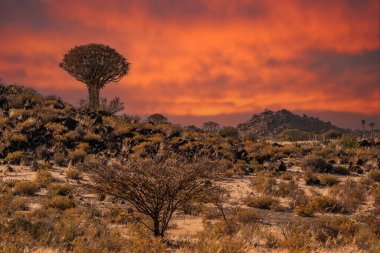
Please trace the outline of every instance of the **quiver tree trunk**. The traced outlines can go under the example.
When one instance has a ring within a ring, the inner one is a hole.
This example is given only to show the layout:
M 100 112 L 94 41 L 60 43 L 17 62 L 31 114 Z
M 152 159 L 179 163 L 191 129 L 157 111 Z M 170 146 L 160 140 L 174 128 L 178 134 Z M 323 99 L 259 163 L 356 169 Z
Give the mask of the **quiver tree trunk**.
M 96 85 L 87 85 L 88 89 L 89 97 L 89 109 L 95 111 L 97 111 L 99 107 L 99 98 L 100 88 Z

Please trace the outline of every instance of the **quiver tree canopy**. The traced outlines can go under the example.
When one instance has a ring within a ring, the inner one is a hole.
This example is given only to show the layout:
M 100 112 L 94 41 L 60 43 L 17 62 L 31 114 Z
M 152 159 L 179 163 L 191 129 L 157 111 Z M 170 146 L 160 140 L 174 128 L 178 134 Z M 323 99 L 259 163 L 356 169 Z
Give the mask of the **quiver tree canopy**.
M 68 51 L 64 56 L 62 62 L 58 65 L 68 72 L 71 76 L 87 85 L 89 93 L 89 105 L 91 109 L 96 110 L 99 106 L 99 95 L 100 89 L 110 82 L 117 82 L 128 73 L 130 64 L 125 58 L 114 49 L 106 45 L 98 44 L 89 44 L 85 45 L 76 46 Z

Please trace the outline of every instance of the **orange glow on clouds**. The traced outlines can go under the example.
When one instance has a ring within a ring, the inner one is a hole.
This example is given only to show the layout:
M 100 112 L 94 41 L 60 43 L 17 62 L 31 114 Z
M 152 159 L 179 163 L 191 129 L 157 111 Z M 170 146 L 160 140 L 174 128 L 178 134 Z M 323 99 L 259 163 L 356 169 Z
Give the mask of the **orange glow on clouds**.
M 0 9 L 0 76 L 7 81 L 29 85 L 45 93 L 57 93 L 71 102 L 75 102 L 81 96 L 86 96 L 85 87 L 58 67 L 63 54 L 73 46 L 92 42 L 103 43 L 115 48 L 132 62 L 130 74 L 117 84 L 110 84 L 103 91 L 102 96 L 120 96 L 125 103 L 127 113 L 144 115 L 157 112 L 175 116 L 187 115 L 206 116 L 229 114 L 249 113 L 267 108 L 312 111 L 348 112 L 372 115 L 378 115 L 380 110 L 379 64 L 379 0 L 306 1 L 302 0 L 241 0 L 237 1 L 221 0 L 166 0 L 92 1 L 4 0 Z

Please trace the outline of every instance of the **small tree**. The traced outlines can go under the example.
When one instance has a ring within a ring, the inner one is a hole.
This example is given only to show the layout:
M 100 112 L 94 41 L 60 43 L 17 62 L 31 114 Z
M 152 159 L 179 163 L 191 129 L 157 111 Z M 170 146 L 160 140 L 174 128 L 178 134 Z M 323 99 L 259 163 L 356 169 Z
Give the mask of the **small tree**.
M 366 121 L 364 120 L 365 119 L 361 120 L 362 127 L 362 131 L 363 137 L 362 137 L 364 140 L 365 136 L 365 125 Z
M 89 97 L 89 108 L 93 110 L 98 110 L 99 104 L 99 97 L 100 89 L 104 87 L 107 84 L 113 82 L 117 82 L 129 72 L 129 64 L 125 58 L 114 49 L 102 44 L 90 44 L 86 45 L 76 46 L 70 50 L 65 54 L 62 61 L 59 65 L 63 69 L 76 79 L 86 84 L 88 89 Z
M 153 114 L 151 115 L 147 118 L 148 123 L 149 122 L 150 123 L 157 124 L 167 122 L 167 118 L 161 114 Z
M 216 132 L 218 131 L 220 126 L 219 125 L 218 123 L 211 121 L 203 123 L 202 128 L 204 131 L 209 132 Z
M 140 222 L 153 232 L 156 237 L 163 237 L 173 214 L 182 204 L 187 202 L 205 191 L 210 185 L 209 181 L 214 175 L 213 171 L 216 166 L 212 162 L 205 160 L 200 160 L 196 162 L 188 162 L 183 160 L 159 158 L 150 159 L 133 158 L 123 165 L 115 164 L 111 166 L 97 166 L 91 175 L 94 183 L 93 187 L 99 192 L 104 194 L 108 194 L 124 200 L 131 204 L 136 211 L 149 217 L 152 222 L 151 225 L 133 215 L 133 211 L 129 212 Z

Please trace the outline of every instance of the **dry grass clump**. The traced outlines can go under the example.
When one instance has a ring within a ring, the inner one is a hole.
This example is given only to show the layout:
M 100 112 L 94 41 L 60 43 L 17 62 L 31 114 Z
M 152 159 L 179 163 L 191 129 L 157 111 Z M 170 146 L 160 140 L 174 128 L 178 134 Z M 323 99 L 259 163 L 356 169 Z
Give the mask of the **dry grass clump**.
M 46 187 L 52 182 L 55 180 L 50 172 L 46 170 L 40 170 L 37 172 L 36 179 L 35 177 L 34 181 L 39 187 Z
M 253 207 L 263 209 L 275 209 L 278 207 L 279 203 L 279 201 L 273 197 L 268 195 L 260 195 L 258 196 L 250 196 L 245 199 L 245 204 L 250 207 Z
M 76 180 L 80 180 L 82 177 L 82 172 L 80 170 L 73 167 L 71 167 L 66 170 L 66 176 L 71 179 Z
M 268 175 L 267 173 L 263 172 L 262 173 L 258 173 L 258 174 L 251 182 L 253 187 L 257 192 L 265 194 L 271 194 L 275 192 L 276 180 L 276 179 Z
M 306 156 L 301 162 L 301 167 L 304 169 L 310 169 L 314 172 L 321 173 L 325 173 L 330 172 L 333 170 L 333 166 L 324 159 L 320 157 L 310 156 Z
M 336 176 L 327 174 L 323 174 L 319 176 L 319 179 L 322 185 L 327 186 L 331 186 L 336 185 L 340 183 L 340 181 Z
M 257 210 L 251 209 L 241 209 L 237 212 L 236 216 L 236 220 L 241 223 L 245 224 L 249 224 L 256 223 L 259 221 L 260 221 L 260 215 Z
M 316 196 L 311 198 L 309 203 L 308 204 L 309 208 L 316 210 L 314 211 L 323 212 L 336 213 L 340 213 L 345 211 L 341 204 L 337 199 L 327 196 Z
M 20 164 L 21 161 L 25 156 L 24 152 L 20 151 L 16 151 L 14 152 L 8 153 L 6 157 L 5 156 L 5 160 L 6 160 L 11 164 Z
M 330 190 L 330 195 L 334 198 L 338 200 L 341 206 L 345 212 L 353 212 L 365 201 L 367 194 L 367 186 L 359 182 L 355 182 L 355 181 L 350 179 L 342 183 L 343 184 L 333 186 Z
M 75 207 L 75 204 L 72 199 L 66 196 L 58 195 L 57 195 L 45 200 L 45 206 L 49 208 L 55 208 L 60 210 L 64 210 Z
M 29 209 L 28 204 L 28 199 L 24 197 L 14 196 L 10 194 L 7 194 L 0 196 L 0 213 L 8 216 L 17 211 L 26 211 Z
M 19 181 L 15 183 L 13 190 L 14 194 L 19 195 L 33 195 L 37 192 L 38 192 L 40 188 L 39 187 L 35 182 L 29 181 Z
M 48 191 L 48 195 L 53 196 L 59 195 L 62 196 L 66 196 L 71 195 L 71 194 L 73 191 L 72 187 L 68 184 L 62 183 L 53 183 L 49 185 L 47 189 Z

